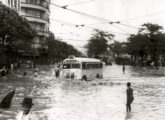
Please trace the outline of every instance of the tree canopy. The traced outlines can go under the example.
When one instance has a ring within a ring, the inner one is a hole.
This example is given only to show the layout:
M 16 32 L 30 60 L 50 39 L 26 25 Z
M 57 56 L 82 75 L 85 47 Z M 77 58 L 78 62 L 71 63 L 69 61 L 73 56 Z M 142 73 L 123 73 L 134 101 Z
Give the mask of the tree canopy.
M 114 43 L 110 44 L 110 48 L 112 52 L 118 56 L 121 56 L 119 55 L 123 54 L 127 52 L 125 47 L 126 45 L 126 43 L 121 43 L 117 41 L 114 41 Z
M 50 38 L 49 36 L 48 45 L 48 55 L 51 60 L 52 61 L 56 61 L 56 62 L 64 59 L 68 57 L 69 55 L 82 56 L 82 53 L 75 49 L 73 46 L 61 41 L 60 40 L 60 39 L 55 38 L 53 34 L 51 34 Z
M 27 48 L 24 46 L 31 46 L 32 42 L 32 38 L 36 35 L 36 33 L 30 26 L 30 25 L 26 19 L 20 16 L 19 15 L 16 11 L 4 5 L 0 5 L 1 10 L 0 11 L 0 37 L 3 46 L 5 42 L 8 46 L 17 47 L 18 47 L 22 49 Z M 24 47 L 21 47 L 22 46 Z
M 156 24 L 146 23 L 142 25 L 137 34 L 131 35 L 128 39 L 128 53 L 132 55 L 135 59 L 138 57 L 140 57 L 143 62 L 144 57 L 149 57 L 152 62 L 153 60 L 156 66 L 160 55 L 164 55 L 165 51 L 165 34 L 160 31 L 164 28 L 163 27 Z
M 86 45 L 87 51 L 88 56 L 91 57 L 96 57 L 96 58 L 100 55 L 107 51 L 108 43 L 109 39 L 110 40 L 115 36 L 112 34 L 107 33 L 109 32 L 102 31 L 95 29 L 94 33 L 90 39 L 89 40 L 88 44 Z

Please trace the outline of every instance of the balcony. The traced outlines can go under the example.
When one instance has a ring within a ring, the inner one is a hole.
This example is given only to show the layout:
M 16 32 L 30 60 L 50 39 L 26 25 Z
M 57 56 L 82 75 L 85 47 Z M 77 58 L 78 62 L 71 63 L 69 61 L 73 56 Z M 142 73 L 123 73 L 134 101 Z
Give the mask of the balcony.
M 41 23 L 48 24 L 49 26 L 49 19 L 38 17 L 39 16 L 27 15 L 22 13 L 23 18 L 24 17 L 29 21 Z
M 50 37 L 49 36 L 49 32 L 45 31 L 37 30 L 37 35 L 42 36 Z
M 45 5 L 40 3 L 40 4 L 31 3 L 25 2 L 21 2 L 21 7 L 31 8 L 36 9 L 37 9 L 47 12 L 49 14 L 50 13 L 49 8 L 49 7 Z

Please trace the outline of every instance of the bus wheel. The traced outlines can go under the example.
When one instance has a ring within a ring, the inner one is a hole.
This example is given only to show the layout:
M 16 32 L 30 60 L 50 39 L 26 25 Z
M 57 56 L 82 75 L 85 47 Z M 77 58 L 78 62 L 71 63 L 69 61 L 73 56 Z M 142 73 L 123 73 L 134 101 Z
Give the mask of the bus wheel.
M 85 76 L 83 76 L 82 79 L 82 81 L 87 81 L 87 77 Z
M 99 78 L 100 77 L 98 73 L 97 72 L 96 78 Z

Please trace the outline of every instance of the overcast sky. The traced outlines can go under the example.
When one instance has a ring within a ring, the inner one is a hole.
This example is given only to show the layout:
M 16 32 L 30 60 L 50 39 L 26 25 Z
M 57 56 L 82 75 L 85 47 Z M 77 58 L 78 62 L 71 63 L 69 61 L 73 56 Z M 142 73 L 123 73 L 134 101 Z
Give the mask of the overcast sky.
M 82 50 L 84 45 L 87 44 L 87 41 L 92 33 L 92 28 L 98 28 L 102 30 L 108 31 L 114 34 L 115 34 L 115 40 L 120 41 L 122 42 L 127 40 L 128 34 L 130 34 L 137 33 L 138 27 L 144 23 L 148 23 L 148 22 L 161 25 L 165 28 L 165 0 L 51 0 L 52 3 L 62 6 L 68 5 L 67 9 L 72 9 L 78 11 L 91 15 L 107 20 L 107 23 L 106 22 L 102 20 L 98 20 L 88 17 L 75 13 L 71 12 L 67 10 L 56 7 L 53 5 L 51 5 L 50 24 L 50 30 L 54 33 L 56 37 L 60 37 L 61 38 L 68 43 L 71 44 L 80 50 Z M 112 25 L 108 23 L 108 21 L 117 22 L 115 21 L 120 21 L 121 24 L 114 24 Z M 83 27 L 76 27 L 73 25 L 83 25 L 81 24 L 86 25 Z M 127 26 L 123 26 L 125 25 L 129 25 Z M 80 3 L 82 4 L 77 4 Z M 66 22 L 68 23 L 63 23 Z

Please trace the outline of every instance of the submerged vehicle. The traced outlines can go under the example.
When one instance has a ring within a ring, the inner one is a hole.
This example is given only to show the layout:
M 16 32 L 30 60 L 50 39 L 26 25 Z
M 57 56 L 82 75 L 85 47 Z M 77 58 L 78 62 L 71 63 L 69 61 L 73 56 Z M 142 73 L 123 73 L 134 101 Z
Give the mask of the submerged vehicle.
M 62 78 L 71 79 L 88 80 L 89 80 L 97 78 L 103 78 L 103 72 L 102 67 L 103 69 L 103 63 L 99 59 L 89 58 L 78 57 L 72 56 L 68 56 L 70 57 L 64 60 L 63 61 Z

